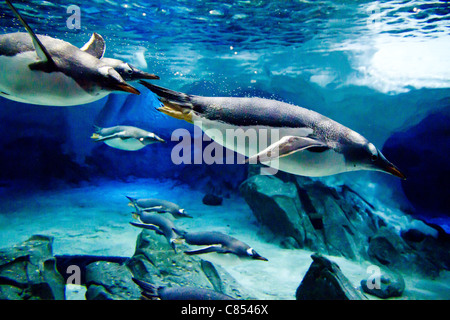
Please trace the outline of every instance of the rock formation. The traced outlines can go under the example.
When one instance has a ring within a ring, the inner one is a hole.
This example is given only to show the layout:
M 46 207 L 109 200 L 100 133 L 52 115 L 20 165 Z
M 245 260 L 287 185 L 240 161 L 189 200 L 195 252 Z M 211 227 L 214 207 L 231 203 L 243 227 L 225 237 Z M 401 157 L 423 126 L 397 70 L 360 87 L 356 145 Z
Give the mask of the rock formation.
M 314 254 L 310 257 L 314 260 L 304 277 L 296 292 L 296 300 L 364 300 L 368 299 L 362 293 L 355 289 L 351 283 L 341 271 L 338 265 L 319 254 Z
M 61 300 L 65 299 L 65 285 L 63 277 L 57 272 L 55 258 L 53 257 L 52 248 L 53 238 L 48 236 L 34 235 L 27 240 L 11 247 L 0 250 L 0 299 L 9 300 Z

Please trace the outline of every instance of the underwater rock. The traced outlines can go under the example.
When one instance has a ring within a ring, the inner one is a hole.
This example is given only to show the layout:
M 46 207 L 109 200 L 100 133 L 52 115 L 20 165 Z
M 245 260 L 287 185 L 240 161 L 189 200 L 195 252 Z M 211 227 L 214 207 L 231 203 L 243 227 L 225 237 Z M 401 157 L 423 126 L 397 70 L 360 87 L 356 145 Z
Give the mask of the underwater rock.
M 73 272 L 68 272 L 71 270 L 69 266 L 77 266 L 80 270 L 80 276 L 78 285 L 85 285 L 86 281 L 86 267 L 90 264 L 98 261 L 113 262 L 121 264 L 125 262 L 128 258 L 127 257 L 109 256 L 80 255 L 55 255 L 56 261 L 56 266 L 58 271 L 64 278 L 65 283 L 73 283 L 74 279 L 72 278 Z
M 185 286 L 202 288 L 214 290 L 233 297 L 237 299 L 252 299 L 238 283 L 222 268 L 213 264 L 196 257 L 185 255 L 180 248 L 176 254 L 170 246 L 169 246 L 165 238 L 150 231 L 144 230 L 137 236 L 136 249 L 134 254 L 126 264 L 135 278 L 148 282 L 156 287 L 163 286 Z
M 400 235 L 405 241 L 414 242 L 420 242 L 424 240 L 426 236 L 426 234 L 419 230 L 411 228 L 411 229 L 401 231 Z
M 331 261 L 319 254 L 315 253 L 311 257 L 313 261 L 296 291 L 296 300 L 364 300 L 368 299 L 362 293 L 355 289 L 351 282 L 344 275 L 337 264 Z
M 241 194 L 249 205 L 258 221 L 274 233 L 284 238 L 282 242 L 284 246 L 304 248 L 321 253 L 342 256 L 355 260 L 367 258 L 367 253 L 368 240 L 384 222 L 377 216 L 373 214 L 371 205 L 359 196 L 356 192 L 345 186 L 338 190 L 329 187 L 320 182 L 304 177 L 289 175 L 284 173 L 276 176 L 254 174 L 240 185 Z M 293 244 L 294 239 L 298 245 Z
M 447 101 L 447 106 L 440 111 L 429 115 L 416 125 L 411 127 L 404 131 L 393 133 L 385 143 L 382 150 L 383 154 L 393 162 L 401 164 L 401 168 L 409 179 L 401 181 L 402 188 L 407 198 L 417 210 L 415 214 L 425 219 L 429 216 L 435 216 L 448 217 L 450 212 L 450 181 L 448 178 L 450 175 L 450 168 L 448 164 L 450 159 L 450 151 L 448 147 L 450 144 L 450 133 L 449 129 L 450 115 L 450 108 Z
M 392 230 L 387 227 L 381 227 L 378 231 L 370 240 L 368 250 L 368 254 L 371 260 L 387 267 L 392 270 L 401 271 L 409 274 L 414 273 L 433 278 L 437 277 L 439 274 L 439 269 L 443 266 L 435 263 L 444 258 L 442 257 L 438 258 L 437 261 L 430 260 L 430 255 L 428 255 L 423 251 L 414 249 Z
M 394 297 L 398 297 L 402 295 L 405 289 L 405 283 L 403 277 L 399 273 L 390 271 L 384 268 L 380 268 L 380 272 L 379 279 L 374 279 L 370 278 L 361 280 L 361 287 L 363 291 L 367 293 L 384 299 Z
M 88 265 L 86 268 L 86 284 L 87 288 L 86 295 L 86 300 L 135 300 L 140 298 L 140 289 L 132 280 L 132 274 L 125 264 L 103 261 L 98 261 Z
M 202 200 L 203 204 L 213 206 L 218 206 L 222 204 L 223 200 L 223 198 L 219 196 L 209 193 L 205 195 Z
M 428 260 L 435 266 L 439 269 L 450 270 L 450 240 L 449 235 L 442 230 L 441 231 L 437 230 L 439 235 L 436 238 L 428 234 L 424 234 L 422 231 L 415 229 L 410 229 L 404 232 L 401 232 L 401 236 L 406 243 L 419 254 L 424 256 Z
M 11 247 L 0 250 L 0 299 L 9 300 L 65 300 L 65 285 L 63 277 L 57 272 L 55 259 L 52 252 L 53 237 L 38 235 L 34 235 L 27 240 Z
M 258 221 L 263 225 L 268 227 L 272 232 L 285 238 L 292 237 L 298 244 L 300 248 L 309 248 L 315 251 L 326 252 L 326 246 L 322 238 L 317 234 L 311 221 L 305 212 L 302 208 L 295 184 L 291 182 L 284 182 L 274 176 L 264 175 L 253 175 L 241 184 L 240 188 L 240 192 L 252 210 Z

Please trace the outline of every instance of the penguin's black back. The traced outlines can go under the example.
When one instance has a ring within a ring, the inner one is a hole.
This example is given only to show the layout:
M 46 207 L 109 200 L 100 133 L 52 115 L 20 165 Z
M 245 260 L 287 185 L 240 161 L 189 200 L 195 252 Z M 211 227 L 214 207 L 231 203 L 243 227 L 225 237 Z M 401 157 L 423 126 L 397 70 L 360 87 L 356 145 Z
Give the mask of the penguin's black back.
M 213 231 L 209 231 L 205 232 L 188 232 L 182 235 L 186 242 L 192 245 L 204 245 L 221 244 L 224 246 L 228 246 L 233 243 L 239 240 L 225 234 L 219 232 Z

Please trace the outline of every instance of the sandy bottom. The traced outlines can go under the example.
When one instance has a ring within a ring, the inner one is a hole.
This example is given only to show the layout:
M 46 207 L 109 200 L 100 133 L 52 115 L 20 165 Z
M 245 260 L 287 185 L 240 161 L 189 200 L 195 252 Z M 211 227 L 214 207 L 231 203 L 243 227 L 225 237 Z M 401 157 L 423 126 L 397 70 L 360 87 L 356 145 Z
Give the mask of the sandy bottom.
M 33 192 L 18 188 L 0 187 L 0 247 L 10 246 L 27 239 L 35 233 L 54 236 L 54 254 L 82 254 L 129 257 L 133 255 L 137 236 L 141 230 L 130 225 L 132 209 L 124 195 L 140 198 L 160 198 L 175 202 L 182 206 L 195 219 L 179 219 L 175 221 L 176 227 L 192 231 L 214 230 L 229 234 L 247 243 L 270 261 L 247 261 L 233 265 L 223 265 L 228 272 L 254 296 L 260 299 L 295 299 L 295 292 L 312 261 L 310 251 L 284 249 L 272 242 L 269 234 L 261 234 L 259 226 L 250 209 L 242 198 L 235 196 L 224 200 L 223 205 L 217 207 L 207 206 L 202 203 L 203 193 L 191 189 L 184 185 L 178 185 L 173 181 L 162 181 L 142 179 L 126 182 L 101 182 L 76 188 Z M 450 272 L 443 272 L 440 278 L 434 280 L 422 279 L 405 276 L 406 288 L 404 295 L 400 299 L 450 299 Z M 358 287 L 361 280 L 369 275 L 367 272 L 368 262 L 358 263 L 341 258 L 343 257 L 328 257 L 335 261 L 354 286 Z M 71 286 L 67 290 L 69 299 L 83 299 L 84 289 Z

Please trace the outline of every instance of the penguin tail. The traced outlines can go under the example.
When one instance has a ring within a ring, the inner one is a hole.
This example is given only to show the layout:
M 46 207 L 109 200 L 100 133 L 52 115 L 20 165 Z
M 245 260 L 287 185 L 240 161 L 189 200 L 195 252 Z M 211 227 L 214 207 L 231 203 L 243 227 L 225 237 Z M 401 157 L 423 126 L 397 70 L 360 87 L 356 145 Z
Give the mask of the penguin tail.
M 100 133 L 103 128 L 96 125 L 93 125 L 94 131 L 94 132 L 91 137 L 91 139 L 95 139 L 95 140 L 97 143 L 98 139 L 102 138 L 101 137 Z
M 137 284 L 140 288 L 141 290 L 141 294 L 144 298 L 152 300 L 159 298 L 158 289 L 158 288 L 147 282 L 141 280 L 135 279 L 137 278 L 132 277 L 133 282 Z
M 157 110 L 174 118 L 184 120 L 188 122 L 192 123 L 192 111 L 194 107 L 191 100 L 192 96 L 188 95 L 184 93 L 178 92 L 152 84 L 142 80 L 138 82 L 143 85 L 157 95 L 159 99 L 163 104 L 163 106 L 158 108 Z
M 130 201 L 131 205 L 132 203 L 134 207 L 137 199 L 135 198 L 131 198 L 133 197 L 126 196 L 126 198 Z
M 99 126 L 95 125 L 93 125 L 93 127 L 96 133 L 99 133 L 103 128 Z

